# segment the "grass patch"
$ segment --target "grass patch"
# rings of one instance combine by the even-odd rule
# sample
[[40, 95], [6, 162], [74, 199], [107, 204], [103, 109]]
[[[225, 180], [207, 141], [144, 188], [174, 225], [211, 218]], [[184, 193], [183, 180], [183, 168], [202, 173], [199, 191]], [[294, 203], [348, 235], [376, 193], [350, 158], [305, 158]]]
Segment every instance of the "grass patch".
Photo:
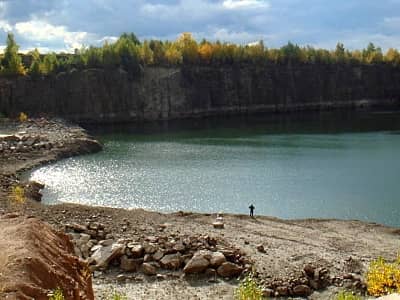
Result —
[[361, 297], [357, 295], [353, 295], [352, 292], [348, 291], [340, 291], [336, 296], [334, 299], [335, 300], [361, 300]]

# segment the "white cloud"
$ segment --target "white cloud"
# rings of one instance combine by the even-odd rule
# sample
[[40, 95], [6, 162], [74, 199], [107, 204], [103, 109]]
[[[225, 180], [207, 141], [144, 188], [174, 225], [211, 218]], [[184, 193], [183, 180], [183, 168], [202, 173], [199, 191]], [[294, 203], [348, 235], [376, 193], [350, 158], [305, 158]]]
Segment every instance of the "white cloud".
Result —
[[16, 23], [14, 27], [17, 33], [22, 36], [26, 39], [36, 42], [55, 43], [63, 43], [66, 51], [72, 51], [76, 48], [81, 48], [88, 37], [88, 33], [80, 31], [78, 32], [71, 32], [67, 30], [65, 26], [55, 26], [51, 24], [41, 20], [31, 20], [29, 21]]
[[223, 7], [227, 8], [228, 9], [245, 9], [264, 8], [268, 8], [270, 4], [264, 1], [256, 0], [226, 0], [224, 1], [223, 2]]
[[10, 32], [12, 30], [12, 26], [8, 23], [4, 21], [0, 20], [0, 30], [3, 30], [5, 32]]
[[100, 39], [96, 40], [97, 44], [100, 44], [101, 45], [105, 43], [105, 42], [112, 43], [116, 42], [118, 39], [118, 37], [114, 36], [105, 36]]
[[225, 28], [218, 28], [220, 29], [215, 29], [213, 33], [211, 34], [214, 40], [219, 40], [223, 42], [244, 43], [249, 43], [261, 40], [263, 40], [267, 37], [265, 35], [261, 34], [250, 33], [245, 31], [231, 31]]

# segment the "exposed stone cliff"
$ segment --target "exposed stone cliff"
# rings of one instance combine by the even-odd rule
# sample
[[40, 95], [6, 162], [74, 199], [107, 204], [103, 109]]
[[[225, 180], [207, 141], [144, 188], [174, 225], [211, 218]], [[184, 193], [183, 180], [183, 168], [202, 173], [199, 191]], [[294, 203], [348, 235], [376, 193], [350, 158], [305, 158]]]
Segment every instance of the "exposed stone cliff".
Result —
[[31, 115], [37, 115], [42, 113], [60, 116], [82, 122], [135, 121], [180, 118], [207, 115], [269, 111], [280, 111], [314, 109], [325, 109], [333, 107], [349, 107], [382, 104], [398, 105], [400, 101], [400, 68], [386, 65], [351, 66], [347, 65], [270, 65], [258, 66], [254, 65], [228, 66], [187, 66], [180, 68], [146, 67], [138, 78], [133, 78], [123, 70], [112, 71], [93, 69], [61, 73], [56, 76], [41, 78], [20, 77], [16, 78], [0, 78], [0, 112], [7, 115], [24, 111]]

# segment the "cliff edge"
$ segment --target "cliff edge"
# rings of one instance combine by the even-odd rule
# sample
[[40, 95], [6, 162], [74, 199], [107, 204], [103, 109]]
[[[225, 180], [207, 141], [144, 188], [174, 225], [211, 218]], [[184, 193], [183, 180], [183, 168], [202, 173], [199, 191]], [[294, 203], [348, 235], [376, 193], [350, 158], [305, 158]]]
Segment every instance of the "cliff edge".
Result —
[[74, 70], [53, 76], [32, 78], [28, 76], [12, 78], [0, 77], [0, 113], [7, 115], [15, 115], [22, 111], [34, 116], [43, 114], [62, 117], [79, 122], [138, 122], [148, 120], [164, 120], [214, 115], [243, 114], [258, 112], [278, 112], [340, 108], [349, 108], [380, 105], [400, 106], [400, 68], [389, 65], [303, 64], [293, 65], [289, 64], [239, 65], [211, 66], [151, 67], [144, 68], [140, 75], [134, 78], [122, 69], [114, 70], [94, 69]]

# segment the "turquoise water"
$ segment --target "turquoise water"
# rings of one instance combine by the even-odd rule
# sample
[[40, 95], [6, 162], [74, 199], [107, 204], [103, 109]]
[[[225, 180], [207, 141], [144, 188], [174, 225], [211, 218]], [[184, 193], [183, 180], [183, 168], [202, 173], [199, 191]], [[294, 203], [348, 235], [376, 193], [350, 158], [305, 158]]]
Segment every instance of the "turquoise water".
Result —
[[400, 113], [362, 114], [335, 114], [313, 115], [309, 117], [279, 117], [264, 116], [212, 121], [188, 121], [181, 123], [166, 123], [138, 128], [120, 126], [93, 131], [104, 144], [104, 151], [96, 154], [67, 159], [35, 170], [29, 174], [31, 178], [45, 183], [44, 202], [49, 203], [63, 201], [115, 207], [136, 208], [169, 212], [182, 210], [187, 211], [246, 213], [251, 202], [256, 206], [255, 213], [285, 218], [327, 218], [358, 219], [400, 226], [400, 158]]

